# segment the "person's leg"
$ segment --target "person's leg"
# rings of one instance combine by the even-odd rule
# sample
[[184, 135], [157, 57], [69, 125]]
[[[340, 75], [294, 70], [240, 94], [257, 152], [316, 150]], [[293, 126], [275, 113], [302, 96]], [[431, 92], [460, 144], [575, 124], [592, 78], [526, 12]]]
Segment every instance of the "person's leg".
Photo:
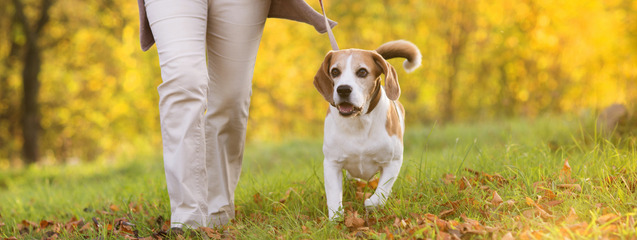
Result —
[[160, 64], [163, 83], [158, 87], [160, 116], [167, 187], [170, 199], [172, 227], [182, 227], [184, 224], [191, 227], [205, 226], [208, 213], [206, 201], [207, 191], [207, 182], [205, 158], [206, 151], [205, 147], [204, 114], [206, 110], [206, 100], [209, 77], [207, 72], [206, 63], [205, 48], [208, 0], [146, 0], [146, 9], [152, 31], [156, 41]]
[[234, 217], [234, 192], [240, 175], [251, 92], [251, 84], [257, 52], [270, 4], [270, 0], [210, 0], [207, 43], [208, 47], [208, 64], [210, 79], [208, 91], [208, 108], [206, 116], [206, 133], [207, 153], [206, 158], [208, 173], [208, 200], [209, 226], [216, 226], [225, 224]]

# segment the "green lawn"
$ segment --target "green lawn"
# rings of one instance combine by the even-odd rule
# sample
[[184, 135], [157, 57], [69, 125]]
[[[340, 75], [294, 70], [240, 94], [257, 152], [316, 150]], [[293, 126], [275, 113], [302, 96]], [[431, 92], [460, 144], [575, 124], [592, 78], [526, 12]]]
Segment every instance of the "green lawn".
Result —
[[[228, 237], [248, 239], [435, 238], [455, 237], [500, 238], [509, 236], [519, 239], [558, 238], [584, 239], [606, 237], [637, 237], [634, 216], [637, 212], [637, 188], [635, 137], [609, 141], [595, 137], [593, 123], [570, 117], [546, 117], [538, 119], [479, 122], [439, 126], [433, 125], [421, 127], [406, 126], [404, 166], [386, 207], [373, 212], [364, 211], [362, 196], [372, 191], [373, 184], [346, 182], [344, 201], [347, 214], [341, 222], [326, 222], [326, 209], [323, 189], [321, 139], [291, 139], [280, 143], [250, 142], [246, 150], [242, 177], [236, 193], [237, 220], [223, 229], [200, 229], [187, 236], [205, 234], [213, 238]], [[60, 166], [34, 166], [29, 169], [0, 170], [0, 238], [94, 238], [98, 237], [127, 239], [160, 237], [170, 215], [161, 155], [129, 159]]]

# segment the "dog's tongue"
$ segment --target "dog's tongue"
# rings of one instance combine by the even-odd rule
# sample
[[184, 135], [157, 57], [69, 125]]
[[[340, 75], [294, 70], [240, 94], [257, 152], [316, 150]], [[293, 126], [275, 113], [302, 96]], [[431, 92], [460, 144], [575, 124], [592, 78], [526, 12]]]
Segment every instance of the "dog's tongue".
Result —
[[351, 104], [347, 103], [343, 103], [343, 104], [338, 105], [338, 110], [343, 113], [349, 113], [353, 112], [354, 108], [355, 107]]

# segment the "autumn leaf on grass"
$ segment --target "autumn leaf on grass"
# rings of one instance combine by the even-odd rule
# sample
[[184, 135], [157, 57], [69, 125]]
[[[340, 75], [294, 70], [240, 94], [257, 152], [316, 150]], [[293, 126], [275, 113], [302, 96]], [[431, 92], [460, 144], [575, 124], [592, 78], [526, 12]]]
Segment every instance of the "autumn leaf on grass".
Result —
[[452, 174], [444, 174], [442, 179], [443, 183], [445, 183], [447, 185], [451, 184], [456, 180], [456, 176]]
[[365, 224], [365, 220], [359, 217], [358, 212], [356, 211], [353, 212], [348, 210], [344, 221], [345, 226], [353, 230], [363, 227]]
[[45, 220], [41, 220], [40, 223], [40, 228], [43, 229], [54, 224], [54, 222]]
[[445, 210], [441, 212], [438, 214], [439, 218], [444, 218], [449, 215], [455, 212], [455, 209], [452, 208], [452, 209]]
[[112, 203], [109, 207], [109, 209], [113, 212], [118, 212], [120, 209], [117, 205], [113, 204]]
[[262, 200], [260, 193], [256, 192], [258, 193], [256, 193], [253, 195], [253, 199], [254, 203], [259, 204]]
[[372, 193], [369, 192], [367, 193], [360, 191], [356, 191], [356, 196], [354, 197], [358, 200], [362, 201], [369, 198], [370, 197]]
[[609, 213], [599, 217], [596, 222], [601, 225], [608, 224], [606, 223], [611, 223], [615, 222], [620, 219], [620, 216], [617, 215], [613, 213]]
[[379, 179], [378, 177], [374, 177], [372, 180], [368, 181], [368, 184], [367, 184], [372, 190], [376, 190], [377, 187], [379, 183]]
[[501, 239], [502, 240], [515, 240], [515, 239], [512, 234], [511, 232], [507, 232]]
[[142, 205], [138, 203], [132, 202], [128, 204], [129, 210], [134, 213], [138, 213], [142, 211]]
[[493, 196], [491, 202], [494, 206], [499, 206], [503, 201], [503, 200], [499, 195], [497, 192], [498, 191], [493, 191]]
[[577, 214], [574, 208], [572, 207], [571, 207], [568, 214], [565, 219], [566, 223], [574, 223], [578, 218]]
[[466, 177], [463, 176], [459, 181], [458, 187], [460, 190], [471, 189], [472, 187], [471, 183], [469, 181]]
[[571, 178], [571, 167], [568, 161], [568, 159], [567, 157], [564, 161], [564, 163], [562, 168], [560, 171], [559, 176], [559, 180], [563, 182], [570, 183], [575, 182], [575, 180]]
[[199, 227], [199, 230], [203, 232], [204, 234], [210, 238], [215, 239], [221, 239], [221, 234], [220, 234], [215, 230], [211, 228], [205, 227]]
[[582, 192], [582, 186], [581, 188], [580, 184], [557, 184], [557, 187], [562, 189], [566, 189], [568, 191], [573, 191]]
[[286, 191], [285, 195], [278, 201], [282, 204], [286, 204], [285, 203], [288, 199], [290, 197], [290, 193], [293, 191], [296, 191], [291, 187]]
[[534, 216], [538, 216], [545, 220], [547, 219], [554, 218], [554, 217], [547, 208], [543, 208], [537, 203], [532, 199], [528, 197], [526, 197], [526, 203], [530, 206], [532, 206], [536, 208], [534, 210], [530, 209], [523, 212], [523, 215], [528, 218], [532, 218]]

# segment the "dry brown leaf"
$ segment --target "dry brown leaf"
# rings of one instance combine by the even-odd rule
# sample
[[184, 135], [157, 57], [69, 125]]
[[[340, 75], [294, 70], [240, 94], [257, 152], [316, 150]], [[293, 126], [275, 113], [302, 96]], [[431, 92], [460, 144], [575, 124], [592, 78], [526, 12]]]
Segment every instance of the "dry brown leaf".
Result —
[[557, 196], [554, 192], [548, 189], [544, 188], [543, 191], [544, 193], [543, 197], [547, 199], [552, 200], [556, 198]]
[[588, 232], [588, 223], [584, 222], [582, 222], [568, 226], [568, 229], [572, 232], [577, 234], [584, 235]]
[[112, 203], [109, 207], [110, 210], [114, 212], [118, 212], [120, 209], [117, 205], [113, 204]]
[[199, 230], [203, 232], [205, 234], [210, 238], [215, 239], [221, 239], [221, 234], [219, 233], [214, 229], [206, 227], [199, 227]]
[[544, 205], [548, 207], [553, 207], [562, 203], [563, 202], [565, 201], [563, 200], [554, 200], [552, 201], [546, 202]]
[[511, 232], [507, 232], [501, 239], [502, 240], [515, 240], [515, 239], [512, 234]]
[[574, 181], [571, 178], [571, 168], [567, 157], [564, 161], [564, 163], [562, 169], [560, 170], [559, 177], [560, 181], [561, 181], [569, 183]]
[[367, 187], [367, 182], [362, 181], [357, 179], [353, 179], [354, 185], [357, 191], [364, 191], [364, 188]]
[[443, 183], [445, 183], [447, 185], [451, 184], [456, 180], [456, 176], [452, 174], [447, 173], [449, 174], [444, 174], [442, 179]]
[[40, 226], [39, 227], [41, 228], [45, 228], [54, 224], [54, 222], [45, 220], [41, 220], [40, 222]]
[[262, 200], [260, 195], [261, 194], [257, 192], [257, 194], [256, 192], [253, 196], [253, 200], [255, 204], [256, 203], [259, 204]]
[[511, 199], [504, 202], [504, 203], [509, 206], [514, 206], [515, 205], [515, 201]]
[[290, 196], [291, 191], [293, 191], [293, 189], [291, 186], [286, 192], [284, 196], [278, 201], [283, 204], [287, 201]]
[[369, 181], [367, 185], [373, 190], [375, 190], [377, 187], [379, 183], [379, 179], [378, 177], [374, 177], [373, 179]]
[[449, 215], [455, 212], [455, 209], [452, 208], [452, 209], [445, 210], [441, 212], [438, 214], [439, 218], [444, 218]]
[[503, 200], [499, 195], [497, 192], [498, 191], [493, 191], [493, 196], [491, 202], [494, 206], [499, 206], [503, 201]]
[[458, 187], [460, 190], [471, 189], [472, 187], [471, 183], [469, 181], [466, 177], [463, 176], [460, 180], [458, 186]]
[[597, 223], [601, 225], [609, 222], [613, 222], [619, 219], [621, 217], [613, 213], [609, 213], [599, 217], [597, 220]]
[[582, 192], [582, 186], [581, 188], [580, 184], [557, 184], [556, 186], [560, 188], [573, 191], [573, 190], [578, 192]]
[[567, 224], [570, 224], [575, 222], [578, 218], [578, 216], [574, 208], [572, 207], [571, 206], [567, 215], [564, 220]]
[[344, 223], [345, 223], [345, 226], [351, 229], [356, 229], [364, 226], [365, 222], [365, 220], [359, 217], [357, 211], [351, 212], [353, 211], [347, 211], [347, 212]]
[[384, 231], [385, 235], [387, 239], [392, 240], [394, 239], [394, 235], [389, 229], [387, 226], [385, 226]]
[[138, 203], [131, 202], [128, 206], [130, 211], [134, 213], [140, 213], [142, 210], [142, 205]]

